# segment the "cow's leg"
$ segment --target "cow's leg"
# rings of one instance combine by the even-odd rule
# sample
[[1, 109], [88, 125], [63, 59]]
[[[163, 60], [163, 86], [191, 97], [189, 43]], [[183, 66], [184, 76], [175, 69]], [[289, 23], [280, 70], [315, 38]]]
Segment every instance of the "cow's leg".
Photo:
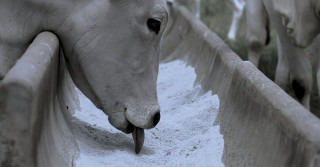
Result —
[[317, 73], [317, 84], [318, 92], [318, 96], [320, 96], [320, 57], [318, 60]]
[[310, 70], [309, 73], [305, 73], [305, 74], [303, 77], [302, 75], [292, 76], [292, 82], [291, 80], [292, 87], [294, 91], [296, 97], [299, 102], [308, 109], [310, 108], [310, 98], [312, 87], [312, 70]]
[[312, 58], [312, 62], [315, 62], [315, 64], [313, 64], [313, 68], [314, 66], [316, 70], [316, 77], [318, 92], [319, 97], [320, 95], [320, 50], [319, 46], [320, 42], [320, 35], [318, 35], [307, 49], [307, 50], [311, 49], [313, 54]]
[[[296, 97], [300, 103], [308, 109], [310, 108], [310, 97], [312, 89], [313, 84], [312, 71], [312, 63], [310, 60], [310, 55], [307, 54], [303, 49], [293, 46], [291, 48], [289, 47], [287, 51], [288, 55], [288, 60], [290, 60], [290, 65], [289, 63], [290, 68], [291, 84]], [[292, 45], [292, 43], [288, 43], [290, 44]]]
[[[305, 107], [309, 109], [310, 103], [310, 95], [312, 91], [313, 83], [313, 77], [312, 73], [313, 71], [313, 67], [319, 67], [319, 59], [320, 51], [319, 46], [320, 40], [320, 36], [318, 36], [306, 49], [296, 48], [295, 46], [291, 46], [294, 48], [289, 48], [289, 51], [291, 51], [291, 57], [290, 61], [292, 61], [292, 67], [291, 67], [293, 72], [292, 81], [292, 86], [294, 91], [297, 98]], [[319, 73], [319, 68], [315, 68], [317, 69], [317, 80], [319, 81], [319, 76], [320, 72]], [[319, 87], [319, 83], [318, 81], [318, 89]]]
[[232, 20], [228, 34], [228, 39], [232, 41], [234, 41], [236, 37], [237, 32], [240, 20], [242, 16], [244, 7], [245, 7], [245, 1], [236, 0], [232, 0], [233, 4], [232, 13]]
[[320, 96], [320, 55], [318, 55], [318, 59], [317, 57], [318, 61], [317, 66], [317, 84], [318, 92], [318, 96]]
[[[280, 47], [279, 62], [283, 63], [278, 63], [276, 76], [276, 83], [280, 85], [282, 88], [286, 88], [285, 83], [288, 80], [280, 78], [282, 77], [286, 78], [288, 76], [282, 76], [282, 73], [278, 69], [281, 69], [285, 71], [289, 68], [290, 78], [290, 83], [292, 87], [296, 97], [299, 102], [308, 109], [310, 108], [310, 97], [312, 89], [312, 71], [311, 54], [304, 49], [294, 46], [290, 38], [286, 35], [284, 31], [278, 31], [278, 41]], [[287, 73], [289, 72], [284, 72]]]
[[190, 3], [191, 5], [191, 12], [198, 18], [200, 18], [200, 0], [192, 0], [192, 3]]
[[283, 89], [285, 89], [286, 88], [289, 81], [289, 70], [287, 57], [285, 56], [283, 52], [281, 43], [278, 37], [277, 37], [278, 55], [278, 63], [276, 69], [275, 79], [275, 83], [281, 87]]
[[268, 42], [269, 36], [269, 29], [268, 27], [269, 25], [267, 13], [263, 5], [262, 0], [247, 0], [246, 6], [247, 24], [247, 37], [246, 37], [248, 48], [248, 59], [257, 67], [260, 59], [261, 53], [264, 47]]
[[199, 18], [200, 18], [200, 8], [201, 4], [200, 0], [195, 0], [196, 2], [196, 9], [197, 13], [196, 11], [196, 17]]
[[310, 108], [310, 97], [312, 89], [313, 84], [312, 71], [312, 65], [310, 59], [310, 55], [307, 54], [303, 49], [299, 48], [292, 48], [287, 52], [291, 55], [288, 55], [288, 59], [290, 60], [290, 66], [291, 84], [296, 97], [299, 102], [308, 109]]

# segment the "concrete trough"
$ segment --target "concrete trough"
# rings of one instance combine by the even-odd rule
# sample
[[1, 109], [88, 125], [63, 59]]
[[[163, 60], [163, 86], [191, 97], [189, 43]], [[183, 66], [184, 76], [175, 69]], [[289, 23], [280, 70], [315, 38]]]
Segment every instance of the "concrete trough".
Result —
[[75, 158], [78, 146], [71, 130], [70, 116], [70, 112], [76, 105], [77, 101], [74, 95], [73, 88], [74, 86], [66, 70], [63, 55], [59, 55], [59, 43], [57, 37], [53, 34], [49, 32], [45, 32], [38, 35], [21, 58], [0, 83], [0, 166], [5, 167], [64, 166], [71, 166], [73, 159]]

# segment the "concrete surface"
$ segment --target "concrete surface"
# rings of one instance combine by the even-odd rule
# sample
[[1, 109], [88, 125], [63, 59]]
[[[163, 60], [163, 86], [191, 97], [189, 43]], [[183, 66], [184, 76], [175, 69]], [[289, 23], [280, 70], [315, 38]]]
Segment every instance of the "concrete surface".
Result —
[[68, 118], [69, 113], [65, 108], [72, 109], [73, 105], [77, 100], [73, 98], [73, 93], [71, 88], [75, 86], [70, 81], [63, 59], [59, 59], [59, 45], [58, 40], [54, 34], [47, 32], [39, 34], [22, 57], [8, 73], [1, 83], [0, 88], [0, 166], [5, 167], [23, 167], [44, 166], [48, 167], [55, 166], [71, 166], [72, 161], [76, 154], [77, 146], [72, 133], [69, 128], [70, 120]]

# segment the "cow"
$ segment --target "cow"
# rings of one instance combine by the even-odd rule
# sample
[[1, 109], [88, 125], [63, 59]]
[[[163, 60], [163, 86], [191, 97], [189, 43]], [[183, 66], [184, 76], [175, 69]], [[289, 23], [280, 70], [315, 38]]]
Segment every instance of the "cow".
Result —
[[[309, 110], [310, 106], [310, 96], [313, 84], [312, 71], [312, 67], [318, 67], [319, 50], [317, 49], [317, 45], [320, 41], [320, 39], [315, 41], [312, 45], [305, 49], [295, 46], [291, 39], [287, 34], [288, 29], [286, 27], [282, 26], [283, 20], [280, 13], [276, 11], [271, 2], [273, 0], [247, 0], [247, 11], [248, 29], [247, 33], [248, 49], [248, 54], [249, 60], [253, 62], [253, 64], [257, 66], [259, 61], [260, 55], [262, 50], [265, 45], [264, 42], [269, 40], [265, 34], [268, 34], [268, 19], [272, 24], [277, 34], [278, 56], [278, 62], [276, 72], [275, 82], [284, 89], [290, 83], [298, 101]], [[261, 19], [253, 19], [255, 16]]]
[[[254, 64], [258, 68], [259, 63], [264, 47], [268, 45], [271, 39], [270, 34], [270, 25], [269, 16], [266, 10], [262, 0], [246, 0], [246, 13], [247, 27], [246, 38], [248, 53], [248, 60]], [[281, 87], [285, 89], [289, 81], [288, 80], [289, 74], [288, 63], [286, 57], [282, 56], [283, 52], [281, 43], [277, 36], [278, 56], [278, 62], [276, 70], [275, 78], [275, 82]]]
[[296, 0], [266, 0], [266, 4], [276, 12], [277, 12], [282, 19], [282, 23], [286, 30], [287, 34], [292, 40], [295, 45], [299, 47], [305, 48], [310, 45], [320, 32], [320, 2], [317, 0], [306, 0], [302, 1]]
[[[282, 25], [285, 27], [287, 35], [291, 38], [291, 40], [296, 46], [304, 48], [308, 46], [312, 43], [319, 43], [320, 23], [320, 1], [314, 0], [298, 1], [300, 0], [276, 0], [278, 1], [271, 0], [266, 1], [275, 12], [279, 13], [282, 19]], [[320, 60], [318, 57], [318, 61], [313, 63], [318, 63], [317, 73], [318, 89], [320, 95]], [[314, 44], [312, 45], [318, 45]], [[315, 46], [313, 47], [319, 47]]]
[[158, 103], [156, 87], [160, 50], [160, 44], [168, 19], [168, 10], [165, 0], [95, 0], [85, 1], [65, 0], [61, 1], [41, 0], [0, 0], [0, 78], [2, 79], [27, 48], [37, 34], [43, 31], [51, 31], [59, 38], [69, 72], [75, 85], [92, 101], [94, 105], [108, 115], [109, 122], [116, 128], [127, 134], [132, 133], [135, 142], [136, 154], [140, 152], [144, 139], [144, 129], [154, 128], [160, 120], [160, 108]]
[[[288, 74], [283, 74], [284, 77], [286, 75], [290, 82], [297, 98], [306, 108], [310, 109], [310, 96], [313, 84], [312, 69], [314, 66], [319, 72], [319, 66], [318, 62], [320, 54], [318, 48], [317, 50], [320, 41], [319, 36], [313, 38], [316, 38], [310, 46], [305, 49], [297, 46], [299, 43], [306, 47], [306, 41], [294, 42], [291, 37], [286, 34], [291, 33], [292, 29], [291, 29], [282, 25], [288, 21], [286, 18], [282, 17], [282, 13], [275, 10], [279, 8], [274, 7], [273, 1], [269, 0], [263, 0], [266, 9], [269, 15], [271, 21], [275, 29], [278, 36], [281, 47], [282, 57], [278, 57], [280, 61], [285, 62], [284, 71], [288, 71]], [[319, 76], [318, 79], [318, 88], [320, 88]], [[304, 18], [308, 20], [310, 18]], [[278, 76], [278, 80], [280, 79]]]
[[245, 7], [246, 3], [244, 0], [227, 0], [229, 1], [225, 1], [232, 12], [232, 19], [228, 33], [227, 38], [231, 41], [235, 41], [237, 32], [238, 30], [239, 23], [241, 18], [243, 14], [243, 11]]
[[200, 0], [167, 0], [167, 2], [173, 4], [171, 3], [176, 3], [176, 4], [185, 6], [189, 9], [191, 13], [195, 15], [197, 19], [198, 18], [199, 20], [200, 16]]
[[249, 61], [253, 63], [257, 68], [258, 66], [262, 51], [265, 46], [269, 44], [270, 40], [270, 36], [269, 19], [267, 12], [263, 4], [263, 0], [246, 0], [246, 12], [247, 28], [246, 39], [248, 47], [248, 57]]

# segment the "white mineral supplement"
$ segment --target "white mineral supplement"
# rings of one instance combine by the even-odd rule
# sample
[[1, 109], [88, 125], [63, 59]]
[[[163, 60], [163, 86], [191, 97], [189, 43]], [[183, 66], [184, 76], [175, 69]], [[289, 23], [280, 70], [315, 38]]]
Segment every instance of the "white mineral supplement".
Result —
[[220, 167], [224, 166], [221, 160], [224, 146], [223, 136], [219, 132], [219, 126], [214, 126], [213, 124], [216, 118], [219, 106], [219, 100], [217, 95], [213, 95], [209, 92], [205, 94], [200, 94], [201, 87], [198, 85], [193, 86], [196, 75], [193, 68], [187, 67], [185, 63], [181, 61], [176, 61], [165, 64], [160, 64], [160, 68], [158, 80], [158, 96], [161, 108], [161, 119], [158, 125], [153, 129], [149, 130], [145, 130], [145, 142], [140, 154], [137, 155], [134, 150], [134, 144], [131, 135], [127, 135], [119, 131], [110, 125], [108, 121], [108, 117], [98, 109], [77, 89], [80, 101], [80, 111], [76, 111], [74, 117], [82, 123], [76, 123], [75, 128], [76, 135], [80, 146], [80, 153], [79, 157], [74, 163], [75, 166], [80, 167], [129, 166], [133, 167], [137, 166], [189, 166], [205, 166]]

